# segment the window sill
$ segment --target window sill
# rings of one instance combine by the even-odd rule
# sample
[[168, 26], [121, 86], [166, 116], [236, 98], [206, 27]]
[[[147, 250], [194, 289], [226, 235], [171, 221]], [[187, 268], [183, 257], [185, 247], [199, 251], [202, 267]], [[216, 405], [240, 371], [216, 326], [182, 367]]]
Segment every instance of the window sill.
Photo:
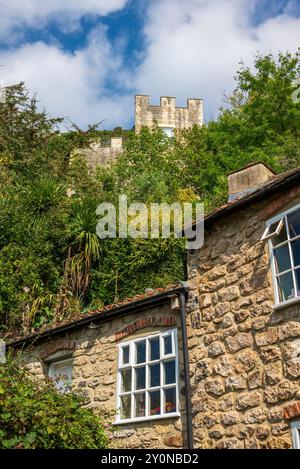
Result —
[[286, 307], [291, 306], [297, 304], [299, 304], [300, 306], [300, 297], [296, 297], [278, 304], [273, 305], [273, 310], [280, 310]]
[[180, 417], [180, 413], [176, 412], [177, 413], [171, 413], [163, 415], [158, 415], [146, 417], [136, 418], [132, 419], [128, 419], [120, 420], [113, 422], [113, 425], [119, 425], [136, 423], [157, 420], [172, 418], [176, 418]]

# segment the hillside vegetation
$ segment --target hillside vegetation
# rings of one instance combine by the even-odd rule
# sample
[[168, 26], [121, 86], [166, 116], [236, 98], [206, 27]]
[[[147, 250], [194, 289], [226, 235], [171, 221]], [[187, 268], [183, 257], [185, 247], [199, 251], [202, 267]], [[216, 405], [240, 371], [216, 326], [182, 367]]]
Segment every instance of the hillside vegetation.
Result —
[[[15, 331], [26, 333], [50, 321], [76, 317], [78, 313], [116, 301], [128, 296], [184, 278], [184, 243], [177, 239], [123, 239], [99, 240], [95, 230], [97, 219], [95, 210], [100, 202], [117, 202], [119, 194], [126, 194], [131, 202], [172, 202], [203, 201], [208, 212], [226, 201], [227, 173], [254, 161], [263, 161], [279, 172], [298, 166], [300, 162], [300, 104], [292, 100], [295, 79], [300, 76], [300, 56], [287, 53], [277, 56], [257, 56], [254, 69], [250, 69], [242, 65], [236, 76], [236, 89], [215, 121], [209, 122], [201, 128], [196, 127], [184, 133], [184, 138], [167, 139], [160, 130], [150, 131], [144, 128], [138, 136], [132, 131], [127, 131], [124, 151], [114, 166], [98, 170], [97, 174], [89, 175], [84, 161], [78, 156], [72, 157], [74, 149], [86, 146], [91, 138], [102, 134], [93, 127], [84, 132], [77, 128], [65, 133], [60, 133], [61, 119], [50, 119], [46, 112], [40, 112], [35, 98], [30, 97], [22, 83], [7, 89], [5, 99], [0, 104], [0, 320], [2, 332]], [[68, 196], [70, 188], [75, 191], [72, 196]], [[115, 135], [123, 134], [118, 128]]]

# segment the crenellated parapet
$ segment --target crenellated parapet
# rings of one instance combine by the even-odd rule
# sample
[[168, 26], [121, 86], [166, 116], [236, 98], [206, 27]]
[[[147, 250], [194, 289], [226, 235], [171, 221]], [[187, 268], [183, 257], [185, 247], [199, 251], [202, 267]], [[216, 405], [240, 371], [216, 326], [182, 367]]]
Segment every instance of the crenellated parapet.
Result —
[[142, 127], [146, 127], [151, 128], [156, 125], [164, 130], [167, 134], [171, 136], [174, 130], [178, 131], [193, 127], [195, 125], [203, 126], [203, 103], [202, 99], [197, 99], [191, 98], [187, 99], [187, 107], [176, 107], [176, 97], [164, 96], [160, 98], [160, 105], [154, 105], [150, 104], [150, 99], [148, 95], [135, 95], [135, 132], [139, 133]]

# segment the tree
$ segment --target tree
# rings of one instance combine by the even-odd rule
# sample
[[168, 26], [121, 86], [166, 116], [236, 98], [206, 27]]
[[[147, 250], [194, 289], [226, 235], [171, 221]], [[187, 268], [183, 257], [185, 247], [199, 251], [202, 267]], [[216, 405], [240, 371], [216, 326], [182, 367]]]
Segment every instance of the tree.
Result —
[[[293, 82], [300, 74], [300, 54], [280, 53], [278, 57], [258, 55], [251, 69], [242, 64], [236, 75], [236, 88], [232, 96], [226, 97], [226, 107], [221, 109], [218, 118], [200, 127], [196, 126], [170, 139], [159, 129], [143, 129], [137, 136], [131, 131], [100, 131], [93, 125], [86, 132], [74, 126], [67, 132], [59, 131], [58, 125], [62, 125], [61, 119], [50, 119], [45, 112], [39, 111], [36, 99], [30, 97], [22, 84], [7, 89], [5, 102], [0, 104], [0, 317], [2, 330], [22, 330], [27, 333], [47, 322], [62, 318], [71, 319], [80, 313], [142, 292], [147, 288], [160, 287], [184, 278], [184, 243], [177, 239], [97, 239], [95, 231], [97, 220], [94, 209], [102, 202], [110, 202], [117, 205], [120, 193], [128, 196], [128, 203], [139, 201], [149, 206], [153, 202], [203, 202], [207, 213], [227, 201], [227, 174], [257, 160], [267, 163], [278, 172], [300, 165], [300, 103], [293, 101]], [[84, 160], [73, 150], [86, 146], [90, 140], [100, 136], [105, 139], [110, 135], [124, 136], [124, 148], [116, 163], [90, 174]]]
[[0, 365], [0, 449], [52, 449], [56, 448], [61, 449], [98, 449], [107, 447], [107, 437], [104, 430], [102, 421], [89, 409], [83, 407], [85, 400], [84, 396], [71, 391], [64, 393], [58, 391], [51, 380], [42, 381], [33, 378], [19, 360], [15, 360], [9, 357], [7, 363]]

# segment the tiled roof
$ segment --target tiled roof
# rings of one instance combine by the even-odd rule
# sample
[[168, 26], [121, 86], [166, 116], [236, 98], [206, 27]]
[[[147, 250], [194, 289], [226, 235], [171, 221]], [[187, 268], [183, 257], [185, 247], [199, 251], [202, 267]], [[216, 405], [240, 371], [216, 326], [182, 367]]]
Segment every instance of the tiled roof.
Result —
[[15, 342], [22, 341], [23, 339], [32, 338], [45, 335], [48, 332], [58, 331], [65, 328], [65, 326], [69, 326], [73, 324], [82, 322], [96, 320], [101, 316], [107, 315], [107, 313], [117, 312], [124, 309], [128, 305], [133, 305], [136, 307], [142, 307], [145, 302], [145, 307], [147, 307], [147, 300], [153, 298], [154, 301], [159, 300], [164, 292], [166, 294], [178, 291], [183, 287], [179, 284], [170, 284], [163, 288], [149, 289], [144, 294], [138, 294], [132, 297], [127, 298], [115, 303], [103, 306], [103, 308], [99, 308], [77, 315], [70, 320], [70, 319], [49, 323], [44, 325], [38, 329], [33, 329], [27, 334], [12, 334], [3, 336], [3, 339], [12, 344]]

